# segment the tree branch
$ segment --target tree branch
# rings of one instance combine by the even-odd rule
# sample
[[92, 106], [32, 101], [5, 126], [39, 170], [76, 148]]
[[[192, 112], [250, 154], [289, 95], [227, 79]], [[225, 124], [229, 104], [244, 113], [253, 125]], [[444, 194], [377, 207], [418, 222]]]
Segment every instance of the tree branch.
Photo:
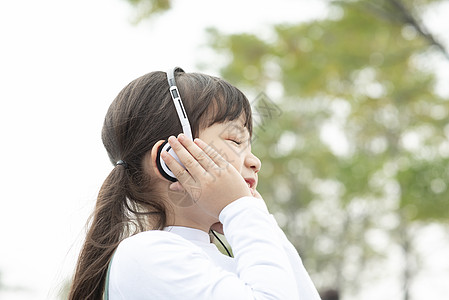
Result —
[[435, 46], [449, 61], [449, 53], [445, 46], [434, 37], [430, 32], [416, 16], [399, 0], [384, 0], [383, 4], [376, 1], [359, 1], [365, 9], [371, 13], [376, 15], [383, 19], [393, 22], [404, 24], [407, 24], [413, 27], [429, 44]]
[[419, 20], [406, 8], [400, 0], [388, 0], [389, 3], [398, 10], [401, 16], [404, 23], [408, 24], [414, 28], [418, 33], [432, 45], [436, 46], [443, 54], [449, 61], [449, 53], [443, 44], [436, 40], [435, 38]]

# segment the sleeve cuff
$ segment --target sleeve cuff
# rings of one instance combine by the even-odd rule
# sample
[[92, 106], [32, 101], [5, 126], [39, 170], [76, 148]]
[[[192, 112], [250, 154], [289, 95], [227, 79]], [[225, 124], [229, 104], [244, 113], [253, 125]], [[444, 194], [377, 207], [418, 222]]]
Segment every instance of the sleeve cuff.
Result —
[[267, 207], [263, 199], [258, 198], [249, 196], [245, 196], [234, 201], [223, 208], [219, 215], [220, 222], [224, 224], [223, 222], [231, 216], [246, 209], [256, 209], [261, 211], [267, 214], [269, 214]]

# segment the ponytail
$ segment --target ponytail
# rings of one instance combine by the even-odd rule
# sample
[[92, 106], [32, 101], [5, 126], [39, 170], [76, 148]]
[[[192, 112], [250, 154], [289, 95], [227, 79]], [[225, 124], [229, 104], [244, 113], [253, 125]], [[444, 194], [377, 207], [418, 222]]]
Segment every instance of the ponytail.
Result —
[[124, 237], [128, 230], [128, 218], [126, 212], [127, 201], [126, 197], [129, 186], [128, 171], [123, 165], [117, 165], [111, 172], [104, 182], [100, 190], [94, 211], [91, 217], [91, 224], [79, 257], [69, 296], [69, 300], [101, 299], [103, 294], [106, 272], [113, 253], [120, 242]]
[[[145, 156], [157, 141], [165, 138], [173, 132], [179, 131], [179, 126], [172, 122], [165, 122], [160, 118], [173, 119], [176, 115], [168, 89], [166, 74], [162, 72], [152, 72], [137, 79], [128, 84], [118, 95], [111, 104], [105, 117], [101, 136], [110, 160], [115, 166], [102, 185], [96, 203], [95, 210], [91, 216], [86, 237], [79, 256], [69, 295], [70, 300], [102, 299], [106, 275], [109, 263], [116, 248], [123, 239], [142, 231], [152, 229], [161, 229], [166, 226], [166, 204], [156, 189], [150, 184], [150, 174], [144, 170], [143, 163]], [[161, 109], [166, 106], [173, 108], [173, 112], [160, 114]], [[156, 122], [162, 125], [153, 126]]]

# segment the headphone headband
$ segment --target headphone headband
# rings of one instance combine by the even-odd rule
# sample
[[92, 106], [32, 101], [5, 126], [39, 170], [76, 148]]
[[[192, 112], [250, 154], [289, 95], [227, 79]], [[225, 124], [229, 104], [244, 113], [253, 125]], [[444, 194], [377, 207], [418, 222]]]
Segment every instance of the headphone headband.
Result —
[[[184, 72], [181, 68], [176, 67], [167, 71], [167, 77], [169, 85], [169, 89], [171, 97], [175, 106], [178, 117], [182, 127], [183, 132], [189, 139], [193, 140], [190, 124], [178, 89], [176, 85], [175, 74], [178, 72]], [[167, 140], [159, 148], [157, 154], [156, 164], [158, 169], [163, 177], [173, 182], [177, 181], [177, 178], [165, 163], [160, 154], [163, 151], [167, 151], [171, 155], [184, 167], [174, 151], [171, 147]]]
[[167, 73], [167, 77], [169, 85], [170, 93], [171, 96], [176, 109], [179, 120], [180, 120], [183, 132], [187, 137], [193, 140], [193, 136], [191, 130], [190, 124], [186, 113], [184, 107], [179, 91], [176, 85], [175, 74], [178, 72], [184, 72], [183, 68], [178, 67], [174, 67], [176, 68], [170, 69]]
[[176, 73], [180, 72], [185, 73], [185, 72], [182, 68], [178, 67], [174, 67], [174, 68], [167, 71], [167, 76], [169, 84], [170, 87], [175, 86], [176, 86], [175, 76], [175, 72]]

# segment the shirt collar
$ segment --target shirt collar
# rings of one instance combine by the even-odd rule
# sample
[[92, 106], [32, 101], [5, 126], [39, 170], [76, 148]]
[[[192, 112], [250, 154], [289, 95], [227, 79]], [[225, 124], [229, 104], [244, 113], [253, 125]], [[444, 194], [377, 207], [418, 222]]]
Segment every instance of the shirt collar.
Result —
[[194, 242], [198, 242], [210, 244], [210, 238], [209, 234], [199, 229], [192, 228], [188, 227], [178, 226], [169, 226], [164, 228], [164, 231], [166, 231], [174, 233], [190, 241]]

